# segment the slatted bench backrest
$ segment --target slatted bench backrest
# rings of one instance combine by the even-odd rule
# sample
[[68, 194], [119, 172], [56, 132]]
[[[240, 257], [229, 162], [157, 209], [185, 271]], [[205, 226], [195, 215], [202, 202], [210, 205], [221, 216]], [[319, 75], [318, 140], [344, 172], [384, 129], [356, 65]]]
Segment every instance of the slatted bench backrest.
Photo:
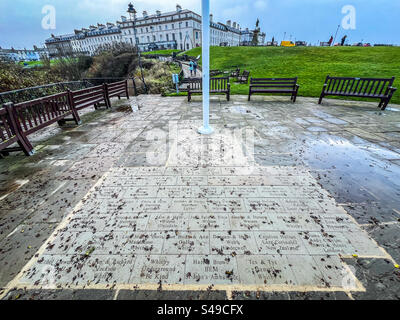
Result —
[[68, 92], [62, 93], [42, 98], [14, 105], [13, 107], [15, 112], [17, 123], [26, 136], [57, 121], [72, 113], [72, 111], [69, 100]]
[[330, 94], [356, 95], [361, 96], [368, 96], [372, 97], [377, 96], [387, 95], [389, 86], [390, 87], [393, 85], [395, 78], [361, 78], [339, 77], [332, 77], [328, 76], [325, 83], [326, 85], [325, 89], [325, 93]]
[[210, 81], [210, 90], [213, 91], [227, 91], [228, 89], [229, 77], [221, 77], [217, 78], [211, 78]]
[[102, 101], [106, 102], [106, 99], [104, 85], [99, 85], [101, 86], [97, 86], [86, 89], [71, 92], [72, 99], [74, 105], [77, 110], [80, 110], [93, 105]]
[[202, 89], [202, 79], [200, 78], [193, 78], [188, 80], [188, 84], [190, 88], [191, 91], [201, 91]]
[[249, 71], [245, 70], [244, 69], [242, 76], [242, 77], [247, 78], [249, 77], [250, 73]]
[[108, 94], [109, 97], [120, 96], [121, 94], [125, 94], [127, 90], [127, 80], [123, 80], [118, 82], [107, 84]]
[[294, 88], [297, 83], [297, 77], [295, 78], [251, 78], [250, 80], [250, 84], [252, 87], [269, 88]]
[[[218, 78], [211, 78], [210, 81], [210, 91], [227, 91], [228, 89], [229, 77], [220, 77]], [[190, 82], [188, 82], [191, 91], [201, 91], [202, 89], [202, 80], [201, 78], [197, 78], [195, 79], [190, 79]]]

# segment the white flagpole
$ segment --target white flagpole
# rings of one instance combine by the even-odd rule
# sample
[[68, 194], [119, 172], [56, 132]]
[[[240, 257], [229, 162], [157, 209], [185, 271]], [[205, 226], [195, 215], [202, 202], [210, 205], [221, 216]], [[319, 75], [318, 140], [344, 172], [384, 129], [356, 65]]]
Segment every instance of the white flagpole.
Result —
[[210, 66], [210, 0], [202, 0], [202, 64], [203, 68], [202, 70], [202, 74], [203, 102], [203, 126], [198, 130], [200, 134], [209, 134], [213, 133], [213, 129], [209, 126], [209, 118], [210, 86], [210, 72], [209, 74]]

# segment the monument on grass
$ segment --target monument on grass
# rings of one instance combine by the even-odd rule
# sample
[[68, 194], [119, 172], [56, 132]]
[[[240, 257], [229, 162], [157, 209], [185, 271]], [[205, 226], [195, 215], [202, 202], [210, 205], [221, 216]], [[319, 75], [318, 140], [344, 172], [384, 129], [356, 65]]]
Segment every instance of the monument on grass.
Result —
[[258, 18], [257, 20], [255, 30], [253, 32], [253, 37], [251, 43], [252, 46], [258, 46], [259, 41], [258, 38], [259, 34], [261, 30], [259, 26], [260, 21], [259, 20]]

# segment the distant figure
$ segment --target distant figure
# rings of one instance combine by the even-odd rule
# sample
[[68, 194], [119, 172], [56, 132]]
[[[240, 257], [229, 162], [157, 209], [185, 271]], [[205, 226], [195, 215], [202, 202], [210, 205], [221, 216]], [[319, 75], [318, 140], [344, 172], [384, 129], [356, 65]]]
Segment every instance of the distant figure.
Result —
[[196, 76], [197, 74], [197, 69], [198, 67], [197, 62], [193, 62], [194, 75]]
[[189, 64], [189, 68], [191, 76], [192, 77], [193, 76], [194, 66], [194, 62], [191, 60]]

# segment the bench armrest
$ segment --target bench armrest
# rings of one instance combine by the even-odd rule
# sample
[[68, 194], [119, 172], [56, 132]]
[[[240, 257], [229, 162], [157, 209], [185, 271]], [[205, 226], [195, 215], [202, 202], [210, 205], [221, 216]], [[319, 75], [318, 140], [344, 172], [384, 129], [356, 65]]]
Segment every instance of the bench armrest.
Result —
[[395, 87], [389, 87], [388, 89], [393, 92], [394, 92], [398, 89]]

